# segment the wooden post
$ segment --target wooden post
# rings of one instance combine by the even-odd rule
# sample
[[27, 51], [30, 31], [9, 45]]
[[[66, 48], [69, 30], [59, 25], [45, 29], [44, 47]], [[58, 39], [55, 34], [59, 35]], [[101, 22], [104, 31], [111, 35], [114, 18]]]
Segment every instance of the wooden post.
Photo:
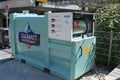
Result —
[[109, 49], [108, 62], [108, 66], [110, 63], [111, 56], [112, 48], [112, 44], [113, 36], [113, 32], [111, 30], [110, 36], [110, 40]]

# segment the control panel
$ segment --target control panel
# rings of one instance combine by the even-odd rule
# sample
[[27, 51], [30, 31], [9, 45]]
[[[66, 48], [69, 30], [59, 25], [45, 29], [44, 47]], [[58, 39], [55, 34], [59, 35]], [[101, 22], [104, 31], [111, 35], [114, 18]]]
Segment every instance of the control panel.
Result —
[[72, 13], [52, 13], [50, 14], [49, 15], [49, 20], [48, 18], [49, 22], [49, 38], [57, 39], [70, 41], [72, 37], [72, 32], [71, 34], [72, 30], [71, 32], [72, 28], [72, 24], [73, 26], [72, 20], [73, 16]]

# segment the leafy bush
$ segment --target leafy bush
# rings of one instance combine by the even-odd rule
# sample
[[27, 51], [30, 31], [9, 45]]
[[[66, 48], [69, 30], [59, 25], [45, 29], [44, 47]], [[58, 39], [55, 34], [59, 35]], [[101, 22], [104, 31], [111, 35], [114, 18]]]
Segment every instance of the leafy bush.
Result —
[[102, 31], [112, 31], [119, 32], [120, 30], [120, 12], [118, 9], [117, 11], [117, 6], [120, 6], [120, 4], [116, 3], [114, 4], [110, 4], [107, 6], [98, 10], [97, 12], [98, 14], [96, 22], [97, 28], [97, 30]]
[[[103, 8], [97, 10], [99, 11], [97, 11], [98, 15], [97, 16], [95, 25], [98, 27], [96, 27], [96, 31], [95, 35], [97, 36], [97, 42], [96, 47], [98, 48], [102, 48], [101, 50], [99, 49], [96, 50], [96, 54], [97, 52], [99, 56], [97, 56], [98, 60], [100, 57], [101, 59], [100, 54], [101, 56], [105, 54], [106, 56], [104, 57], [108, 58], [108, 56], [107, 56], [109, 53], [109, 46], [111, 45], [109, 45], [111, 37], [111, 30], [113, 35], [112, 36], [113, 38], [112, 43], [112, 47], [111, 54], [112, 52], [111, 59], [111, 64], [120, 64], [120, 50], [119, 52], [120, 44], [120, 40], [119, 42], [120, 38], [120, 10], [117, 9], [118, 6], [120, 6], [120, 4], [116, 3], [113, 4], [110, 4]], [[103, 60], [107, 62], [108, 61], [104, 58], [102, 58]], [[106, 44], [107, 42], [109, 44]], [[104, 42], [105, 44], [103, 44]], [[107, 50], [104, 50], [105, 49]], [[118, 58], [115, 58], [116, 57]]]

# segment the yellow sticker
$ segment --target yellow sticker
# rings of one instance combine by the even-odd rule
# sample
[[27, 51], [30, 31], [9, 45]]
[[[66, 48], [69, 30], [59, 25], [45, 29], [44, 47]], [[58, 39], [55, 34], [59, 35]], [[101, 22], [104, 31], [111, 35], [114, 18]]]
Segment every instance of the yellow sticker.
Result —
[[90, 48], [89, 46], [85, 46], [84, 49], [84, 54], [87, 55], [89, 54]]

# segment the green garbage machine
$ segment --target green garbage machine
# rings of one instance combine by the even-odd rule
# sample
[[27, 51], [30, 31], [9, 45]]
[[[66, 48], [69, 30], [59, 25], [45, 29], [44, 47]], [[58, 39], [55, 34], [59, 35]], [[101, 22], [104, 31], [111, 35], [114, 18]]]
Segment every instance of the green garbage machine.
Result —
[[78, 12], [55, 12], [51, 13], [47, 11], [44, 15], [40, 15], [28, 13], [14, 13], [10, 15], [9, 35], [10, 41], [14, 58], [19, 61], [29, 64], [44, 71], [45, 70], [49, 71], [51, 75], [52, 74], [62, 79], [67, 80], [73, 80], [78, 78], [93, 68], [94, 64], [95, 52], [95, 47], [96, 39], [94, 35], [94, 14], [90, 13]]

